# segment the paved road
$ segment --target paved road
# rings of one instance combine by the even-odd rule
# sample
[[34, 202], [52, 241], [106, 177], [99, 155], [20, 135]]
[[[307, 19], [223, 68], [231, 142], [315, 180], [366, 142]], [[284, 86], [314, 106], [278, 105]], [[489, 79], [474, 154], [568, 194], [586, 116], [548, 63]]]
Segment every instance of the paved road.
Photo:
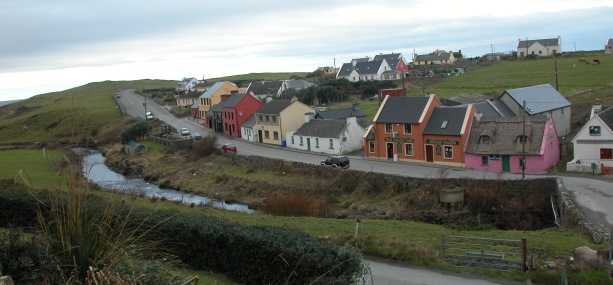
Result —
[[[613, 179], [600, 176], [582, 175], [548, 175], [525, 175], [528, 179], [534, 177], [561, 177], [564, 184], [574, 198], [577, 208], [594, 224], [606, 231], [613, 222]], [[410, 270], [390, 264], [371, 261], [374, 279], [378, 281], [374, 284], [504, 284], [486, 280], [476, 281], [472, 279], [466, 283], [458, 283], [461, 278], [457, 276], [446, 278], [439, 276], [443, 273], [428, 273], [433, 278], [426, 282], [415, 278], [427, 270], [420, 269], [418, 275], [409, 275], [404, 272]], [[394, 174], [416, 177], [430, 177], [435, 178], [441, 176], [441, 166], [437, 167], [418, 163], [402, 162], [396, 162], [388, 160], [366, 159], [360, 154], [351, 155], [351, 169]], [[238, 154], [263, 156], [291, 161], [295, 161], [318, 164], [326, 155], [290, 150], [276, 146], [250, 143], [240, 139], [219, 136], [220, 143], [232, 142], [237, 145]], [[204, 135], [217, 135], [212, 131], [202, 126], [191, 119], [178, 119], [163, 108], [148, 100], [148, 106], [159, 119], [178, 129], [185, 127], [189, 128], [192, 133], [199, 132]], [[505, 179], [522, 179], [521, 174], [483, 172], [459, 168], [448, 168], [444, 175], [450, 178]], [[143, 97], [136, 94], [129, 90], [121, 90], [121, 97], [118, 101], [123, 110], [129, 115], [136, 117], [144, 118]], [[397, 275], [389, 274], [390, 269], [396, 267]]]

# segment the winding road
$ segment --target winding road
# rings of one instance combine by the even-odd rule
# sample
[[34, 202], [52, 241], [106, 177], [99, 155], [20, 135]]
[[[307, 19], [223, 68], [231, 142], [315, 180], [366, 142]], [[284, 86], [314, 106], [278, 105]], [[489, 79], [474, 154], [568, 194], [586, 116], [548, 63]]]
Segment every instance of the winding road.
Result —
[[[238, 149], [238, 154], [262, 156], [306, 163], [318, 164], [326, 155], [306, 152], [262, 144], [256, 144], [239, 139], [226, 137], [206, 128], [191, 118], [180, 119], [171, 114], [163, 107], [129, 89], [118, 91], [121, 96], [117, 101], [124, 113], [130, 116], [144, 119], [147, 111], [152, 111], [158, 119], [178, 129], [186, 127], [193, 133], [198, 132], [204, 135], [218, 135], [220, 143], [234, 142]], [[589, 221], [603, 230], [608, 231], [613, 222], [613, 181], [610, 177], [587, 175], [550, 175], [531, 175], [527, 174], [525, 178], [538, 177], [561, 177], [564, 184], [571, 195], [577, 207]], [[483, 279], [473, 276], [466, 276], [443, 272], [421, 269], [417, 269], [381, 261], [369, 260], [372, 273], [373, 284], [404, 284], [408, 285], [461, 284], [524, 284], [508, 281]], [[438, 177], [440, 173], [440, 167], [416, 163], [385, 160], [367, 159], [360, 154], [351, 155], [351, 168], [355, 170], [369, 171], [417, 177]], [[484, 172], [458, 168], [449, 168], [445, 175], [450, 178], [503, 179], [521, 179], [521, 174]], [[143, 102], [147, 105], [146, 111]]]

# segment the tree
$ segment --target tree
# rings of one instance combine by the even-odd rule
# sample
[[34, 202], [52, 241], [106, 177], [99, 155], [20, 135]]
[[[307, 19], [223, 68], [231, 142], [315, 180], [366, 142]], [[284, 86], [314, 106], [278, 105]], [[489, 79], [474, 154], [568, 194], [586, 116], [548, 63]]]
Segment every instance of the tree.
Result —
[[145, 136], [150, 132], [152, 128], [147, 121], [140, 121], [128, 127], [127, 129], [122, 132], [121, 137], [121, 142], [122, 144], [126, 144], [130, 141], [135, 140], [133, 141], [138, 141], [144, 139]]

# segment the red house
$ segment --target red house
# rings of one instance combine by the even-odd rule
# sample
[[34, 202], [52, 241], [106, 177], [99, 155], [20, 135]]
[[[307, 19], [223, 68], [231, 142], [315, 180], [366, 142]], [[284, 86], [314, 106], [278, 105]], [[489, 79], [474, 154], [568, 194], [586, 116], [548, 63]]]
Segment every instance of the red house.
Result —
[[241, 125], [256, 111], [261, 108], [264, 104], [253, 96], [249, 94], [242, 93], [238, 93], [230, 96], [222, 103], [222, 113], [223, 131], [224, 135], [236, 137], [241, 137]]

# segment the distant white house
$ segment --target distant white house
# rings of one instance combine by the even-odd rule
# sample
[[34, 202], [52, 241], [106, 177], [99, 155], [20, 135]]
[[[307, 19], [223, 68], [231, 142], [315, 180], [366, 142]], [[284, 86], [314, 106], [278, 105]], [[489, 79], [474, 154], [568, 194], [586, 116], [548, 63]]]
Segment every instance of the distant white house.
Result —
[[572, 140], [574, 147], [574, 157], [573, 162], [579, 162], [584, 164], [599, 163], [613, 168], [613, 106], [601, 111], [602, 106], [598, 105], [592, 108], [591, 117]]
[[185, 91], [195, 91], [195, 86], [201, 82], [197, 79], [192, 77], [190, 78], [184, 78], [180, 81], [177, 84], [176, 91], [180, 92]]
[[255, 114], [252, 114], [241, 126], [241, 135], [242, 139], [253, 142], [256, 142], [256, 136], [254, 131], [254, 127], [256, 122], [255, 118]]
[[557, 38], [547, 39], [525, 40], [518, 40], [517, 52], [517, 56], [521, 58], [525, 57], [529, 55], [548, 56], [554, 56], [562, 53], [562, 45], [561, 38], [558, 36]]
[[355, 116], [340, 120], [335, 120], [313, 119], [313, 114], [306, 114], [305, 119], [306, 123], [300, 127], [296, 132], [287, 132], [287, 147], [297, 149], [314, 152], [330, 154], [346, 154], [358, 150], [362, 148], [362, 137], [366, 130], [357, 121]]

